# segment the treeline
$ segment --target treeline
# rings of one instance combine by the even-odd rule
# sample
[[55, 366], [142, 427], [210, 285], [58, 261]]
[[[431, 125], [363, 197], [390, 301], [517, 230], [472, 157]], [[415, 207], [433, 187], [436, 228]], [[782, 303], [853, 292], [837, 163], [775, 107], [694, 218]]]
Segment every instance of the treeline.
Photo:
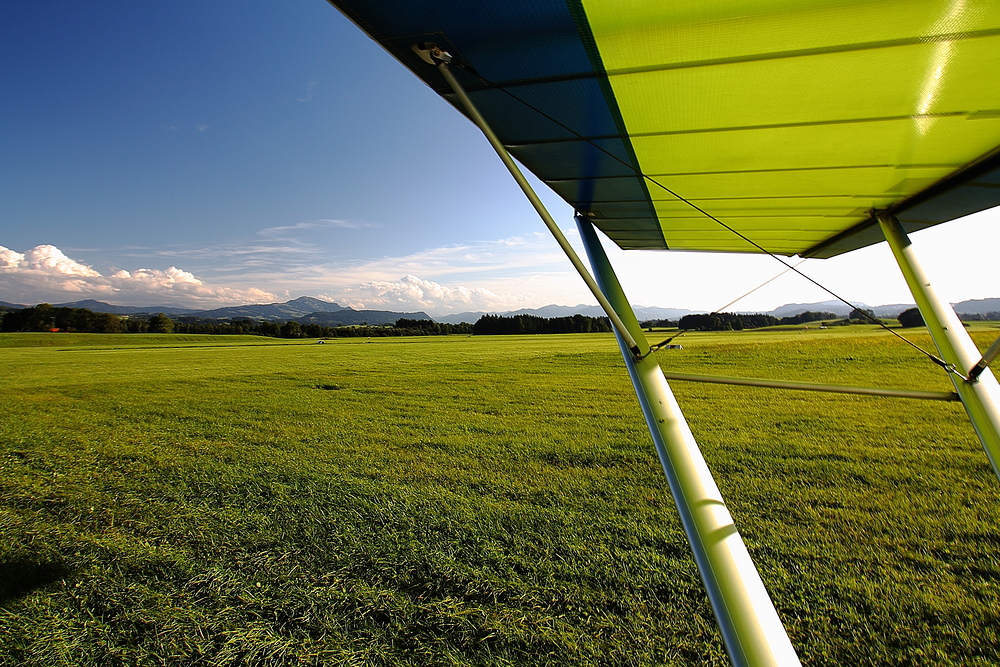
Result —
[[[173, 319], [162, 313], [147, 317], [124, 317], [108, 313], [97, 313], [85, 308], [56, 307], [44, 303], [36, 306], [4, 312], [0, 318], [0, 332], [151, 333], [203, 334], [218, 335], [254, 335], [281, 338], [371, 337], [468, 334], [483, 335], [578, 333], [611, 332], [608, 319], [576, 315], [567, 317], [545, 318], [527, 314], [510, 316], [484, 315], [475, 323], [450, 324], [427, 320], [400, 318], [391, 325], [373, 326], [367, 325], [327, 326], [290, 320], [283, 323], [245, 319], [227, 321], [184, 316]], [[673, 325], [682, 330], [707, 331], [741, 330], [821, 321], [828, 326], [871, 323], [875, 321], [874, 311], [855, 309], [846, 319], [830, 312], [808, 312], [781, 318], [765, 314], [710, 313], [686, 315]], [[923, 322], [916, 308], [900, 313], [899, 322], [904, 327], [922, 326]], [[962, 321], [1000, 321], [1000, 311], [983, 314], [962, 314]], [[642, 322], [643, 327], [667, 326], [667, 321]]]
[[472, 334], [472, 325], [467, 323], [455, 324], [439, 323], [429, 320], [412, 320], [401, 318], [392, 325], [368, 325], [326, 326], [313, 323], [301, 323], [292, 319], [283, 323], [245, 319], [229, 321], [213, 321], [194, 318], [180, 317], [174, 324], [172, 332], [182, 334], [214, 334], [255, 335], [287, 339], [304, 338], [375, 337], [434, 335], [465, 334]]
[[5, 312], [0, 320], [0, 332], [140, 333], [206, 334], [213, 335], [254, 335], [288, 339], [301, 338], [369, 337], [467, 334], [511, 334], [608, 332], [611, 328], [605, 319], [576, 315], [570, 317], [544, 318], [530, 315], [504, 316], [488, 315], [481, 317], [474, 325], [467, 323], [452, 324], [426, 320], [399, 318], [392, 325], [380, 326], [357, 325], [347, 326], [327, 326], [290, 320], [283, 323], [245, 319], [227, 321], [184, 316], [173, 319], [162, 313], [147, 317], [122, 317], [114, 314], [96, 313], [84, 308], [55, 307], [49, 304], [41, 304], [32, 307]]
[[707, 331], [740, 330], [785, 325], [796, 325], [816, 321], [843, 319], [833, 313], [808, 311], [792, 316], [779, 318], [771, 315], [759, 313], [753, 314], [718, 313], [684, 315], [678, 322], [678, 328], [682, 330]]
[[0, 320], [0, 331], [5, 332], [137, 333], [162, 333], [228, 335], [254, 335], [281, 338], [319, 338], [471, 334], [473, 327], [469, 323], [450, 324], [424, 320], [398, 319], [393, 326], [354, 326], [332, 327], [309, 323], [304, 324], [291, 320], [283, 323], [245, 319], [228, 321], [182, 316], [175, 320], [162, 313], [146, 318], [124, 317], [108, 313], [98, 313], [82, 308], [55, 307], [49, 304], [40, 304], [36, 306], [5, 312]]
[[607, 319], [591, 317], [578, 314], [572, 316], [551, 318], [545, 318], [538, 316], [524, 314], [510, 316], [484, 315], [473, 325], [473, 333], [477, 335], [532, 334], [577, 333], [591, 333], [610, 332], [611, 328]]
[[640, 322], [640, 326], [643, 328], [675, 328], [679, 325], [677, 320], [663, 319], [652, 319], [650, 320], [645, 320]]
[[131, 333], [148, 330], [148, 321], [128, 321], [116, 315], [108, 313], [97, 313], [84, 308], [55, 307], [44, 303], [36, 306], [5, 312], [0, 320], [0, 332], [23, 332], [58, 331], [93, 333]]
[[959, 314], [959, 316], [962, 321], [1000, 321], [1000, 311], [992, 311], [985, 313], [971, 313]]

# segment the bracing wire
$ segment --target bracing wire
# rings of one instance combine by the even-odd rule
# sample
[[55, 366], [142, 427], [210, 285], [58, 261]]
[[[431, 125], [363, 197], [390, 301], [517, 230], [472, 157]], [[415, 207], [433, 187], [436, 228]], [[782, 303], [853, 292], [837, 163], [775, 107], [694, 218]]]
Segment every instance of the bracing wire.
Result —
[[[789, 272], [790, 269], [786, 269], [733, 300], [711, 312], [716, 313], [725, 311], [726, 309], [750, 295]], [[686, 333], [684, 330], [657, 344], [649, 346], [651, 351], [659, 349], [671, 343], [672, 341]], [[804, 259], [795, 266], [801, 265], [805, 261]]]
[[767, 285], [776, 280], [790, 271], [795, 267], [799, 266], [805, 262], [805, 258], [792, 267], [788, 267], [784, 270], [740, 296], [712, 312], [722, 312], [726, 309], [742, 300]]
[[487, 79], [470, 67], [453, 61], [453, 66], [460, 67], [478, 78], [487, 86], [504, 94], [567, 131], [575, 137], [587, 143], [638, 176], [746, 242], [756, 249], [782, 264], [787, 269], [779, 275], [792, 271], [839, 301], [863, 315], [865, 319], [880, 327], [919, 352], [949, 372], [958, 372], [950, 364], [896, 332], [883, 322], [797, 268], [802, 262], [794, 265], [764, 247], [755, 241], [651, 176], [644, 173], [634, 165], [622, 159], [594, 141], [576, 131], [532, 104], [512, 93], [503, 86]]

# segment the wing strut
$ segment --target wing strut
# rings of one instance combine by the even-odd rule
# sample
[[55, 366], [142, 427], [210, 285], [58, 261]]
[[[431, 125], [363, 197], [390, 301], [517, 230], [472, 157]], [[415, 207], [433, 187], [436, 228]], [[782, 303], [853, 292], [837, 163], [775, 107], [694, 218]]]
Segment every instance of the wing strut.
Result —
[[[987, 365], [989, 361], [982, 357], [954, 310], [949, 304], [939, 298], [916, 259], [909, 239], [896, 217], [889, 214], [878, 214], [878, 221], [940, 355], [947, 365], [950, 377], [982, 444], [996, 476], [1000, 479], [1000, 385]], [[991, 347], [986, 356], [996, 352]], [[982, 359], [987, 362], [980, 367]]]
[[450, 70], [449, 64], [451, 56], [436, 46], [419, 44], [414, 46], [414, 50], [430, 62], [436, 62], [438, 68], [472, 119], [484, 134], [526, 196], [610, 319], [615, 329], [625, 340], [632, 355], [640, 356], [648, 351], [648, 347], [641, 349], [635, 338], [631, 335], [622, 321], [558, 226], [496, 135], [476, 108], [461, 85]]
[[[666, 476], [732, 663], [737, 666], [796, 665], [800, 662], [731, 515], [654, 355], [638, 358], [628, 353], [627, 344], [619, 335], [619, 344]], [[641, 328], [591, 222], [579, 215], [577, 223], [589, 257], [602, 289], [636, 335], [642, 337]]]
[[697, 564], [721, 631], [729, 658], [736, 667], [794, 666], [800, 663], [766, 589], [687, 424], [653, 355], [591, 223], [578, 217], [578, 226], [597, 279], [591, 275], [506, 150], [449, 69], [450, 55], [433, 45], [419, 44], [413, 49], [428, 62], [436, 65], [471, 118], [484, 134], [611, 320]]

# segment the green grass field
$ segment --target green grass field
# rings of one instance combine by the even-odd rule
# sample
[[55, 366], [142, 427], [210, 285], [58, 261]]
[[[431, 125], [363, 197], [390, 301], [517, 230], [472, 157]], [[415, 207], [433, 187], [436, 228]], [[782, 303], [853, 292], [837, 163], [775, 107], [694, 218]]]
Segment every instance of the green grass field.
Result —
[[[616, 345], [610, 335], [421, 338], [287, 342], [256, 338], [149, 335], [0, 334], [0, 665], [726, 665], [718, 632]], [[674, 390], [805, 665], [994, 665], [1000, 662], [1000, 489], [959, 404], [676, 383]], [[861, 326], [826, 330], [684, 335], [684, 349], [658, 353], [666, 370], [937, 390], [951, 389], [942, 371], [884, 332]], [[973, 334], [983, 349], [1000, 331], [984, 324]], [[906, 332], [927, 349], [928, 337]]]

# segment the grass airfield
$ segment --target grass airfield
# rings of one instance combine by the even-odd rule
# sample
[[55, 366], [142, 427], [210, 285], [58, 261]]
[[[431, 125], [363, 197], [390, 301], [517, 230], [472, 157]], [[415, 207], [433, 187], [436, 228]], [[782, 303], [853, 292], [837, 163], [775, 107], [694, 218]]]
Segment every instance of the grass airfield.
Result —
[[[727, 665], [714, 621], [619, 353], [611, 335], [392, 338], [289, 342], [255, 337], [62, 334], [0, 334], [0, 665]], [[959, 404], [674, 382], [674, 390], [805, 665], [993, 665], [1000, 662], [1000, 487]], [[942, 370], [882, 330], [854, 325], [840, 328], [684, 334], [657, 356], [667, 371], [947, 391], [951, 387]], [[982, 350], [1000, 334], [995, 323], [971, 329]], [[918, 345], [934, 349], [926, 334], [903, 330]]]

